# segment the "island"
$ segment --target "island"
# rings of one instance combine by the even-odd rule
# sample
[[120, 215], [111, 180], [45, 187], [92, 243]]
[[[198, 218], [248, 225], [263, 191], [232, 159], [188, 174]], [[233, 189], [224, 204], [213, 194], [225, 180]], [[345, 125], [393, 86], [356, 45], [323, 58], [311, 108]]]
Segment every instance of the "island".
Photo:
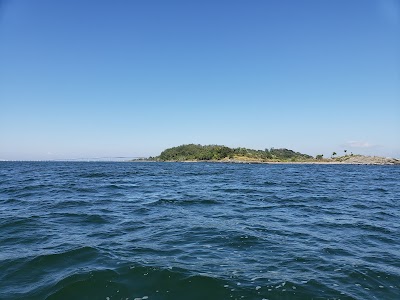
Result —
[[264, 163], [269, 164], [279, 163], [318, 164], [352, 164], [375, 165], [400, 165], [400, 160], [395, 158], [388, 158], [376, 156], [368, 156], [353, 154], [347, 154], [346, 149], [344, 156], [338, 156], [335, 151], [330, 158], [324, 158], [322, 154], [315, 157], [288, 149], [284, 148], [273, 148], [261, 150], [257, 150], [239, 147], [237, 148], [232, 148], [222, 145], [210, 145], [187, 144], [165, 149], [159, 156], [139, 159], [133, 161], [171, 162], [214, 162], [237, 163]]

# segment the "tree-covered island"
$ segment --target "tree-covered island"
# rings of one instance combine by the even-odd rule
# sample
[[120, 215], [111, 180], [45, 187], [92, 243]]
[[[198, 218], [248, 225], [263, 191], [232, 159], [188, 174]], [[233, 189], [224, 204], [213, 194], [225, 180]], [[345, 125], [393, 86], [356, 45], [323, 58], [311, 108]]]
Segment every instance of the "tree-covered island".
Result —
[[187, 144], [166, 149], [158, 156], [145, 159], [138, 159], [134, 161], [172, 162], [222, 162], [245, 163], [296, 163], [349, 164], [366, 164], [389, 165], [400, 165], [400, 160], [393, 158], [387, 158], [375, 156], [368, 156], [347, 154], [347, 150], [344, 150], [344, 155], [340, 156], [335, 151], [330, 158], [324, 158], [323, 155], [317, 155], [316, 157], [291, 150], [283, 148], [273, 148], [261, 150], [257, 150], [239, 147], [237, 148], [232, 148], [222, 145], [209, 145]]
[[312, 156], [287, 149], [276, 149], [274, 148], [262, 150], [257, 150], [239, 147], [240, 148], [232, 148], [221, 145], [208, 145], [188, 144], [186, 145], [182, 145], [164, 150], [159, 156], [152, 158], [152, 160], [161, 161], [215, 161], [238, 162], [291, 162], [310, 161], [315, 159]]

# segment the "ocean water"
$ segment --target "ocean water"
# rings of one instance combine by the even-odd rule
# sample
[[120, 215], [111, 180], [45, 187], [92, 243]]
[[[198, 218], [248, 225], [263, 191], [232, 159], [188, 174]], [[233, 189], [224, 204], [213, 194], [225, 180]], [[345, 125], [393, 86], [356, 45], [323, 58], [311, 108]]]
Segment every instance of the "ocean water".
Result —
[[400, 299], [400, 168], [395, 166], [316, 165], [272, 165], [208, 163], [0, 162], [0, 299], [270, 299]]

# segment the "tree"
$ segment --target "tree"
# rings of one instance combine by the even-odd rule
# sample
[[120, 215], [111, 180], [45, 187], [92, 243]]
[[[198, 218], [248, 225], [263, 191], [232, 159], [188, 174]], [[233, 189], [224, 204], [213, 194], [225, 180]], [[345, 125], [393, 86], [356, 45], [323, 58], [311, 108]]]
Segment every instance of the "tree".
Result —
[[336, 156], [337, 154], [338, 153], [334, 152], [332, 153], [332, 157]]
[[321, 155], [317, 155], [316, 158], [318, 160], [322, 160], [323, 158], [323, 154], [319, 154]]
[[347, 154], [347, 150], [344, 150], [345, 156]]

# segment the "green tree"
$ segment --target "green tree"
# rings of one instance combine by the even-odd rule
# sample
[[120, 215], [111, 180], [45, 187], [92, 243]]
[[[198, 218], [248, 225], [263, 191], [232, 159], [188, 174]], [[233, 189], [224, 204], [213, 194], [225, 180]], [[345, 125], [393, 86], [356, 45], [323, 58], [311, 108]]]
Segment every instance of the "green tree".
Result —
[[282, 148], [278, 149], [274, 148], [262, 150], [258, 150], [243, 148], [237, 148], [233, 149], [222, 145], [208, 145], [204, 146], [196, 144], [186, 144], [188, 145], [183, 145], [166, 149], [157, 157], [154, 159], [162, 161], [176, 161], [199, 160], [220, 160], [226, 158], [233, 158], [236, 154], [236, 156], [249, 158], [259, 160], [276, 159], [284, 161], [290, 161], [288, 160], [299, 161], [311, 159], [314, 157], [305, 154]]

